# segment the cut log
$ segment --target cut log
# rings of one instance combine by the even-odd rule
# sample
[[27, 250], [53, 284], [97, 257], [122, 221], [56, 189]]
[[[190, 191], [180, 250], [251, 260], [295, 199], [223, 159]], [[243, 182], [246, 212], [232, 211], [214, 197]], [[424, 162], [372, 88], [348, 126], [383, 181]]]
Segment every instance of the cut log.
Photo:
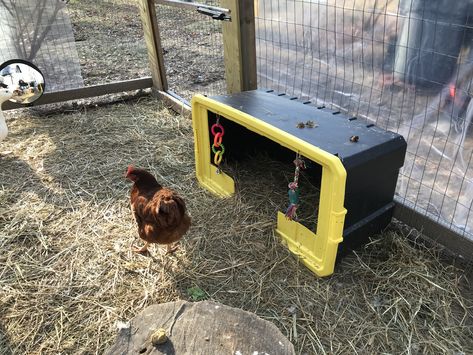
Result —
[[[179, 355], [184, 354], [194, 355], [198, 354], [273, 355], [281, 354], [288, 355], [295, 354], [293, 346], [283, 335], [274, 324], [262, 319], [251, 313], [210, 301], [195, 302], [178, 301], [153, 305], [146, 308], [131, 320], [128, 327], [121, 328], [114, 344], [104, 353], [108, 355], [149, 354]], [[166, 340], [160, 346], [156, 343]], [[163, 340], [163, 329], [166, 335]]]

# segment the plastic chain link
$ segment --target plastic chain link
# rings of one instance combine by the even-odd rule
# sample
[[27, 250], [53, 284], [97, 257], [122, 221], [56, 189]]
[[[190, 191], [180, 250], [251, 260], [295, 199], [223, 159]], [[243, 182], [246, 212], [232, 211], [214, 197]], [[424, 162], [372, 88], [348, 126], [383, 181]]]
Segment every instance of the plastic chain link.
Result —
[[225, 151], [225, 147], [222, 143], [222, 141], [225, 131], [223, 127], [219, 122], [219, 118], [217, 118], [217, 122], [211, 126], [211, 132], [214, 137], [213, 143], [211, 147], [212, 151], [214, 154], [214, 164], [217, 165], [217, 173], [221, 172], [220, 171], [218, 167], [223, 159], [223, 155]]

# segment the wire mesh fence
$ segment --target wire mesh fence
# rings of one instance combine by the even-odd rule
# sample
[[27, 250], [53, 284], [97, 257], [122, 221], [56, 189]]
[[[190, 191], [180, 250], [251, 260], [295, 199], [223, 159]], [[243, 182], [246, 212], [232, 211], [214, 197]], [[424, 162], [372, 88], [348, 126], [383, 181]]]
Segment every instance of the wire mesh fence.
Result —
[[[0, 30], [4, 34], [0, 39], [0, 61], [4, 62], [11, 59], [22, 59], [30, 61], [38, 66], [45, 76], [47, 92], [51, 92], [150, 76], [147, 51], [139, 9], [139, 2], [135, 0], [109, 0], [98, 2], [90, 0], [0, 0]], [[197, 12], [196, 8], [183, 8], [157, 4], [156, 9], [164, 54], [164, 58], [169, 89], [188, 100], [197, 92], [210, 95], [226, 93], [223, 47], [222, 23]], [[219, 0], [210, 0], [201, 2], [206, 5], [219, 6]]]
[[58, 0], [0, 0], [0, 50], [0, 63], [15, 59], [23, 59], [34, 63], [42, 72], [45, 77], [46, 85], [45, 91], [48, 92], [75, 88], [83, 85], [71, 24], [66, 8], [66, 2]]
[[110, 0], [98, 2], [90, 0], [0, 0], [0, 30], [3, 34], [0, 38], [0, 62], [15, 59], [27, 60], [38, 66], [45, 77], [47, 93], [129, 79], [134, 79], [150, 76], [148, 57], [137, 0]]
[[471, 81], [473, 74], [472, 28], [471, 23], [473, 14], [470, 1], [376, 0], [258, 0], [256, 7], [256, 26], [258, 73], [258, 85], [310, 100], [317, 105], [324, 105], [375, 123], [380, 127], [401, 133], [408, 142], [406, 160], [398, 182], [396, 200], [473, 240], [473, 215], [472, 211], [473, 181], [473, 140], [471, 128], [473, 105], [471, 99]]
[[131, 79], [137, 79], [151, 75], [148, 63], [148, 56], [138, 4], [137, 0], [107, 0], [103, 1], [83, 0], [71, 0], [67, 7], [71, 19], [81, 71], [85, 85], [93, 85]]
[[[164, 53], [164, 59], [169, 89], [188, 100], [196, 93], [211, 95], [222, 94], [226, 93], [224, 53], [222, 30], [222, 22], [213, 19], [196, 11], [197, 8], [182, 8], [159, 4], [156, 9], [161, 40]], [[201, 1], [203, 5], [220, 6], [220, 1]]]

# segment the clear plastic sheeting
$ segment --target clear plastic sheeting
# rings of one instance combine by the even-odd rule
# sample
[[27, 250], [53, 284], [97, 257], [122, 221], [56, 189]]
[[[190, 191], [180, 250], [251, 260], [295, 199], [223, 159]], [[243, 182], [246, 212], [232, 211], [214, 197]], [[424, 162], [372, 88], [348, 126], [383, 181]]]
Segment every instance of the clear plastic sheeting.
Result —
[[35, 64], [42, 72], [45, 78], [45, 91], [50, 92], [75, 88], [83, 86], [83, 82], [71, 24], [66, 8], [66, 2], [59, 0], [0, 0], [0, 59], [0, 63], [13, 59], [23, 59]]
[[397, 201], [417, 210], [437, 222], [473, 239], [473, 164], [472, 160], [473, 144], [471, 86], [473, 74], [473, 8], [471, 0], [383, 0], [258, 0], [257, 5], [257, 53], [259, 86], [273, 89], [342, 111], [403, 135], [408, 142], [408, 149], [397, 187]]

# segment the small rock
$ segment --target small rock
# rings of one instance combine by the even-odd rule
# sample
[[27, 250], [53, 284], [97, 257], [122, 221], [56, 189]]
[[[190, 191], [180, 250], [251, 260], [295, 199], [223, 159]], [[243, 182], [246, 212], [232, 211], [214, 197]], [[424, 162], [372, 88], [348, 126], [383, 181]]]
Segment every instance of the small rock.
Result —
[[160, 328], [154, 332], [151, 336], [151, 342], [154, 346], [164, 344], [168, 339], [165, 329], [161, 328]]

